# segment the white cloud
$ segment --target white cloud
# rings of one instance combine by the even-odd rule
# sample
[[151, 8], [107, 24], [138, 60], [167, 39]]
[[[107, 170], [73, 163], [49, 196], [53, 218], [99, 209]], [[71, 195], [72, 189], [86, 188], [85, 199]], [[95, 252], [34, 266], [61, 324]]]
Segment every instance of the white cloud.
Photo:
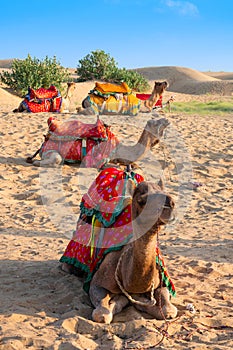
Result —
[[179, 14], [184, 15], [188, 15], [197, 16], [199, 13], [197, 6], [190, 2], [186, 1], [181, 1], [167, 0], [163, 0], [164, 4], [170, 8], [171, 8], [178, 12]]

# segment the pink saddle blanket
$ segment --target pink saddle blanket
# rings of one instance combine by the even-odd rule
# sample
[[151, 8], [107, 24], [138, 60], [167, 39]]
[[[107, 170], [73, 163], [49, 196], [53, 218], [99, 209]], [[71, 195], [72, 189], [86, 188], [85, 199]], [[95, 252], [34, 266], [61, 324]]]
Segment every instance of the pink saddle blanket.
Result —
[[119, 142], [116, 136], [109, 130], [111, 128], [98, 119], [96, 123], [92, 124], [84, 123], [78, 120], [59, 121], [56, 117], [50, 117], [48, 120], [49, 131], [41, 148], [40, 157], [45, 157], [50, 152], [56, 151], [60, 154], [64, 161], [72, 163], [77, 163], [82, 162], [87, 167], [100, 167], [107, 161], [110, 154], [112, 152]]

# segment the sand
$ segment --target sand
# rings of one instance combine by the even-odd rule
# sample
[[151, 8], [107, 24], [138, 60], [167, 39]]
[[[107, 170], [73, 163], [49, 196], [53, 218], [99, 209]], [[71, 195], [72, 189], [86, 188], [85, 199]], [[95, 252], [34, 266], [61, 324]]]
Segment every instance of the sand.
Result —
[[[25, 162], [25, 158], [33, 154], [39, 147], [47, 130], [47, 119], [50, 114], [16, 114], [11, 112], [21, 100], [4, 89], [0, 89], [1, 152], [0, 161], [1, 186], [0, 190], [1, 250], [0, 328], [1, 336], [0, 349], [61, 350], [86, 349], [182, 349], [186, 350], [229, 349], [233, 348], [233, 293], [232, 272], [233, 264], [232, 221], [233, 157], [232, 136], [232, 116], [185, 115], [166, 112], [161, 115], [169, 120], [170, 124], [160, 144], [140, 162], [147, 180], [156, 181], [162, 174], [167, 189], [174, 197], [177, 208], [177, 221], [163, 230], [160, 236], [160, 244], [168, 270], [177, 289], [177, 296], [172, 299], [179, 311], [178, 318], [170, 322], [158, 321], [139, 313], [132, 305], [116, 316], [111, 326], [94, 323], [91, 319], [92, 308], [88, 296], [82, 289], [82, 281], [73, 275], [67, 275], [59, 269], [59, 260], [74, 230], [79, 211], [79, 200], [97, 174], [96, 169], [81, 169], [77, 166], [64, 165], [58, 170], [37, 168]], [[148, 119], [161, 117], [141, 112], [137, 117], [119, 117], [101, 116], [103, 120], [112, 125], [112, 131], [125, 143], [134, 145]], [[93, 86], [93, 82], [77, 84], [77, 90], [72, 102], [74, 110]], [[198, 99], [218, 99], [218, 95], [200, 96], [178, 93], [177, 100]], [[92, 122], [96, 118], [88, 116], [79, 116], [72, 114], [56, 115], [62, 120], [77, 116], [83, 121]], [[194, 307], [190, 312], [189, 303]]]

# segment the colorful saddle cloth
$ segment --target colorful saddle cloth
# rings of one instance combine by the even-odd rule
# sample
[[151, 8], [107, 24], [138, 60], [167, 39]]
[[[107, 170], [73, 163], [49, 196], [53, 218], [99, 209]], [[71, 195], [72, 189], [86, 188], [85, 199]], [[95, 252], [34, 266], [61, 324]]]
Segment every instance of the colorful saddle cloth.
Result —
[[123, 83], [119, 85], [115, 84], [107, 83], [100, 83], [96, 82], [94, 89], [90, 91], [87, 97], [92, 109], [95, 114], [116, 114], [133, 115], [137, 115], [139, 111], [141, 102], [132, 92], [126, 83]]
[[90, 124], [84, 123], [78, 120], [59, 121], [54, 117], [50, 117], [47, 122], [48, 122], [49, 130], [47, 135], [45, 136], [45, 140], [41, 147], [40, 154], [41, 158], [42, 158], [51, 152], [56, 151], [60, 154], [64, 161], [72, 163], [77, 163], [82, 162], [87, 167], [100, 167], [107, 162], [110, 154], [115, 148], [119, 142], [115, 135], [110, 131], [110, 127], [106, 126], [99, 118], [95, 124]]
[[[81, 213], [72, 239], [69, 243], [60, 261], [70, 264], [86, 272], [87, 276], [84, 282], [84, 289], [88, 294], [91, 279], [96, 271], [99, 267], [105, 255], [111, 251], [118, 250], [130, 240], [132, 236], [131, 201], [125, 203], [127, 181], [133, 181], [136, 185], [144, 180], [142, 176], [133, 172], [128, 172], [114, 168], [107, 168], [102, 170], [87, 192], [83, 197], [81, 201], [80, 208]], [[157, 248], [157, 264], [159, 264], [161, 272], [161, 277], [171, 293], [175, 296], [175, 288], [169, 277], [160, 253]]]
[[60, 112], [60, 110], [62, 102], [62, 98], [60, 93], [55, 86], [51, 85], [49, 89], [41, 88], [35, 90], [29, 87], [28, 89], [28, 93], [22, 103], [22, 104], [28, 112], [36, 113], [41, 112]]

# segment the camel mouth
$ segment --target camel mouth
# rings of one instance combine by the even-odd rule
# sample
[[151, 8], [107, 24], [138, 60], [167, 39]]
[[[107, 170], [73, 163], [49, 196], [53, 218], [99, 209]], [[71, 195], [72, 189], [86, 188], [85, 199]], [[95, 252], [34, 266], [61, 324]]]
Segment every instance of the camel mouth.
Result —
[[164, 224], [166, 224], [174, 222], [176, 220], [175, 209], [174, 211], [175, 204], [171, 196], [167, 195], [163, 206], [162, 209], [162, 210], [159, 220]]

